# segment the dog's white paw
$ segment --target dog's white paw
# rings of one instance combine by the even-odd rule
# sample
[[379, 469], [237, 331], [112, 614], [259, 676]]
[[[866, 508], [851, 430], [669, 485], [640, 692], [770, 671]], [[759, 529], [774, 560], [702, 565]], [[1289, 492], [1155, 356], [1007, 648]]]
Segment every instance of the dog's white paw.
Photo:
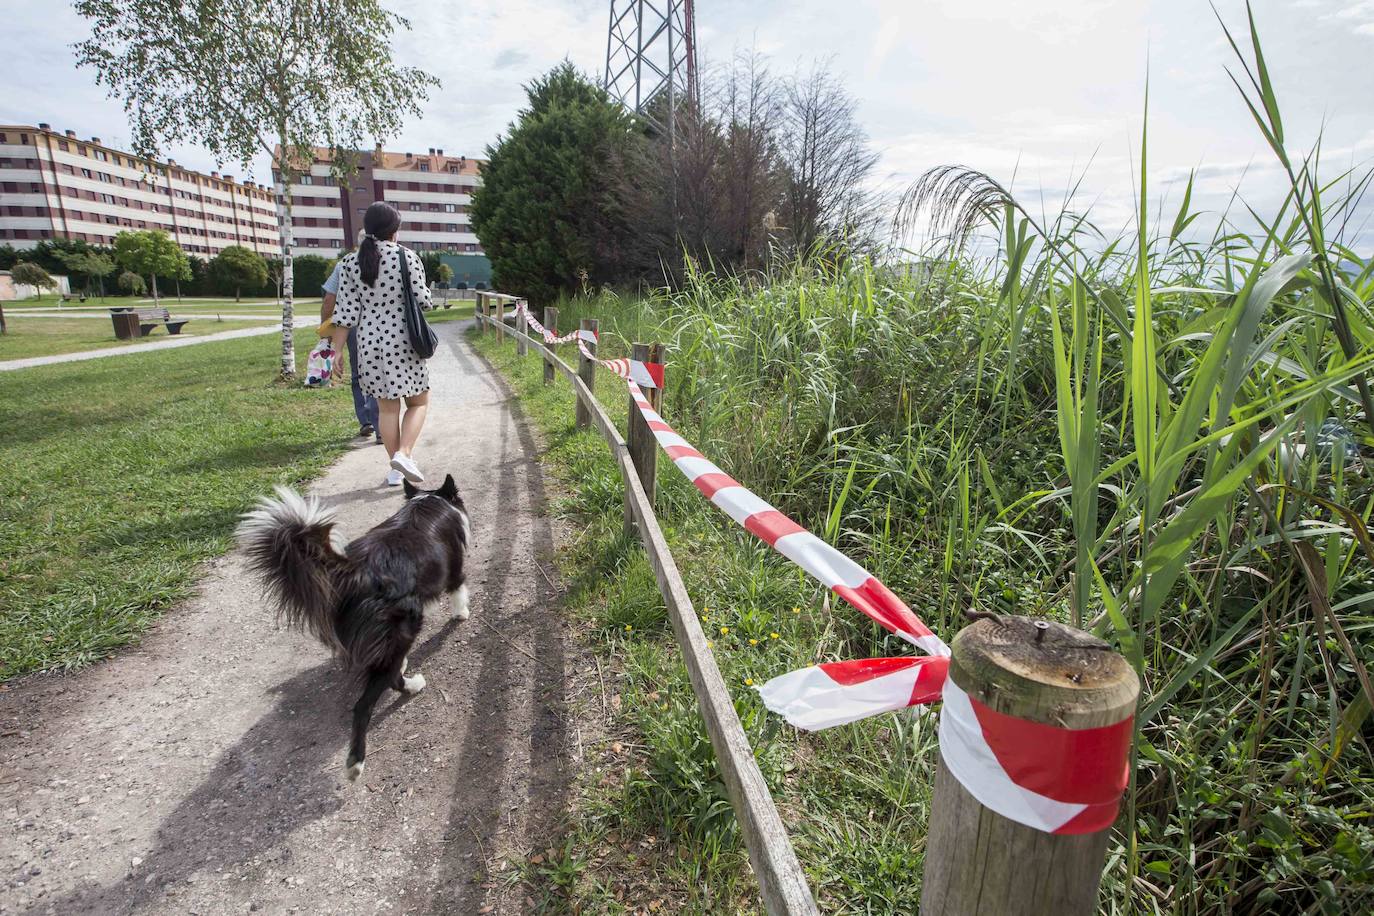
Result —
[[470, 609], [469, 592], [467, 586], [463, 584], [454, 595], [453, 603], [454, 613], [458, 620], [467, 620], [470, 616]]
[[350, 782], [356, 782], [363, 774], [365, 767], [365, 762], [361, 761], [346, 767], [345, 775]]
[[417, 694], [426, 687], [426, 681], [423, 674], [417, 674], [403, 677], [403, 691], [409, 694]]

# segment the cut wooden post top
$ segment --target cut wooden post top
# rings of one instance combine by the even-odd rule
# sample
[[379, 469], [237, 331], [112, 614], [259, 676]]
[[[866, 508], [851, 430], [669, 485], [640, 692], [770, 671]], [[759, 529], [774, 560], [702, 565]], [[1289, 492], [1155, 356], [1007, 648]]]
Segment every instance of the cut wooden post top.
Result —
[[1015, 616], [985, 618], [961, 630], [953, 641], [950, 675], [963, 690], [998, 712], [1024, 719], [1067, 728], [1089, 728], [1115, 724], [1131, 714], [1139, 694], [1139, 678], [1129, 662], [1102, 639], [1060, 623]]

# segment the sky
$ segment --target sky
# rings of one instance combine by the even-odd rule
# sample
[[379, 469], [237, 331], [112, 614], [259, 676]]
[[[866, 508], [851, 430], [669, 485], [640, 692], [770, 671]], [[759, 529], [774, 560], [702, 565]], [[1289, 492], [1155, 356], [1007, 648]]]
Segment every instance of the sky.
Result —
[[[696, 11], [700, 60], [705, 71], [741, 52], [758, 51], [780, 75], [826, 61], [858, 101], [858, 115], [880, 157], [874, 186], [898, 192], [930, 166], [955, 163], [990, 172], [1028, 200], [1057, 204], [1068, 187], [1077, 183], [1077, 207], [1091, 206], [1094, 220], [1108, 232], [1130, 225], [1138, 168], [1147, 71], [1149, 78], [1148, 197], [1171, 219], [1190, 169], [1199, 170], [1193, 207], [1219, 214], [1236, 194], [1262, 214], [1273, 213], [1283, 195], [1282, 175], [1226, 72], [1235, 62], [1206, 0], [792, 0], [699, 0]], [[513, 119], [524, 101], [523, 84], [566, 58], [593, 75], [604, 69], [609, 0], [383, 0], [384, 5], [410, 19], [414, 30], [395, 39], [397, 61], [433, 72], [444, 84], [400, 137], [387, 139], [387, 148], [480, 156]], [[1352, 166], [1374, 164], [1374, 0], [1253, 0], [1285, 123], [1289, 151], [1300, 156], [1322, 138], [1324, 174], [1334, 177]], [[105, 98], [89, 71], [76, 69], [70, 44], [85, 35], [85, 23], [65, 3], [0, 0], [7, 27], [6, 57], [0, 63], [0, 122], [45, 123], [125, 144], [130, 132], [120, 103]], [[207, 170], [218, 166], [202, 149], [175, 146], [165, 152], [184, 164]], [[1244, 34], [1243, 0], [1215, 0], [1222, 17]], [[1351, 226], [1350, 237], [1364, 257], [1374, 245], [1374, 221]], [[227, 166], [238, 177], [268, 178], [265, 159], [249, 171]]]

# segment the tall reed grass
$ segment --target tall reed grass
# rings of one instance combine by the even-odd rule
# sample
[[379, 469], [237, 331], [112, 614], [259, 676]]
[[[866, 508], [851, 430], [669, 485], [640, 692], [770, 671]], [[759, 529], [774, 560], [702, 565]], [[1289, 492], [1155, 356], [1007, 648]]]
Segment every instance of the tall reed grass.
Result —
[[[1198, 236], [1190, 189], [1168, 226], [1149, 221], [1148, 146], [1142, 133], [1138, 222], [1128, 238], [1103, 240], [1081, 214], [1038, 222], [991, 178], [959, 167], [935, 170], [913, 189], [905, 205], [949, 226], [956, 238], [994, 228], [1000, 250], [989, 260], [955, 252], [889, 267], [844, 260], [787, 264], [748, 279], [694, 271], [683, 288], [637, 300], [605, 294], [563, 303], [564, 320], [598, 316], [608, 350], [638, 339], [666, 342], [670, 364], [666, 414], [688, 439], [739, 479], [865, 562], [937, 630], [951, 637], [971, 610], [1053, 617], [1097, 630], [1128, 656], [1144, 679], [1132, 783], [1104, 884], [1104, 912], [1368, 912], [1374, 903], [1374, 778], [1369, 747], [1374, 618], [1374, 492], [1367, 376], [1374, 368], [1374, 261], [1348, 248], [1338, 230], [1368, 187], [1368, 174], [1321, 180], [1316, 154], [1294, 161], [1285, 150], [1281, 114], [1252, 21], [1248, 51], [1235, 41], [1238, 86], [1290, 181], [1286, 200], [1247, 233], [1224, 218], [1211, 238]], [[779, 666], [903, 651], [857, 615], [837, 607], [821, 639]]]
[[[602, 293], [562, 303], [563, 322], [599, 317], [604, 351], [621, 353], [631, 340], [665, 342], [670, 370], [665, 413], [685, 436], [729, 472], [868, 565], [939, 632], [952, 637], [970, 611], [1048, 616], [1097, 630], [1130, 658], [1144, 681], [1131, 783], [1104, 879], [1103, 913], [1369, 912], [1374, 906], [1374, 779], [1370, 753], [1374, 611], [1374, 453], [1367, 377], [1374, 366], [1374, 261], [1349, 248], [1341, 232], [1371, 182], [1368, 173], [1320, 178], [1318, 154], [1293, 159], [1253, 20], [1246, 43], [1233, 38], [1237, 86], [1288, 179], [1287, 196], [1275, 214], [1246, 214], [1250, 232], [1223, 216], [1212, 236], [1202, 234], [1190, 191], [1167, 226], [1149, 221], [1148, 145], [1142, 132], [1137, 225], [1119, 240], [1101, 238], [1083, 213], [1038, 220], [992, 178], [957, 166], [933, 171], [911, 190], [904, 211], [943, 223], [956, 241], [992, 229], [997, 255], [977, 258], [961, 247], [894, 265], [825, 258], [781, 265], [749, 278], [691, 271], [683, 288], [634, 299]], [[850, 843], [828, 861], [824, 900], [842, 911], [904, 911], [910, 863], [898, 850], [922, 842], [914, 820], [854, 810], [850, 794], [808, 793], [808, 780], [774, 778], [784, 809], [806, 811], [797, 828], [803, 858]], [[787, 733], [739, 699], [772, 777], [794, 765], [847, 774], [923, 818], [927, 796], [907, 777], [930, 762], [934, 741], [902, 719], [814, 737]], [[711, 586], [737, 595], [761, 631], [782, 630], [763, 676], [815, 661], [905, 652], [890, 636], [839, 606], [816, 627], [775, 626], [804, 587], [793, 569], [738, 539], [739, 581]], [[706, 533], [691, 489], [667, 487], [665, 513], [701, 540], [740, 538], [727, 521]], [[710, 779], [702, 747], [679, 737], [692, 771], [659, 779], [665, 796]], [[667, 713], [645, 728], [671, 729]]]

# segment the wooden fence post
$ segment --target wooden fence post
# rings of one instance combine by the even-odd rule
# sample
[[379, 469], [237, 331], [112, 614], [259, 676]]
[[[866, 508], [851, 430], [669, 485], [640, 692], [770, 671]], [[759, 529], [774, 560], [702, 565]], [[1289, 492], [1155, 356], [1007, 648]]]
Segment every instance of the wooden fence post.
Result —
[[[517, 311], [516, 330], [517, 351], [518, 355], [523, 356], [527, 355], [528, 351], [526, 336], [528, 329], [528, 324], [525, 311]], [[516, 304], [518, 310], [523, 307], [527, 310], [528, 304], [525, 300], [517, 299]]]
[[[587, 387], [589, 391], [595, 392], [595, 363], [582, 354], [579, 348], [578, 369], [578, 374]], [[589, 427], [591, 422], [591, 415], [590, 411], [579, 398], [576, 407], [576, 428], [585, 429]], [[597, 319], [583, 318], [580, 324], [580, 329], [597, 332], [599, 323]], [[594, 356], [597, 351], [597, 343], [593, 341], [583, 341], [586, 347]]]
[[[984, 912], [1015, 916], [1091, 916], [1094, 912], [1111, 827], [1094, 834], [1062, 835], [1046, 833], [1011, 820], [981, 805], [950, 772], [942, 755], [935, 778], [931, 816], [926, 837], [921, 916], [973, 916]], [[1075, 729], [1100, 727], [1119, 723], [1134, 713], [1140, 681], [1128, 662], [1097, 637], [1062, 624], [1009, 616], [981, 620], [963, 629], [953, 641], [949, 676], [964, 692], [996, 711], [1028, 721]]]
[[[554, 307], [545, 307], [543, 319], [546, 330], [557, 336], [557, 329], [558, 309]], [[544, 361], [544, 371], [543, 378], [545, 386], [553, 383], [555, 378], [555, 370], [552, 361], [546, 357]], [[546, 345], [550, 351], [556, 351], [557, 344], [550, 343]]]
[[4, 334], [7, 333], [7, 328], [4, 314], [3, 307], [0, 307], [0, 334]]
[[486, 326], [485, 295], [482, 291], [474, 291], [475, 303], [475, 316], [477, 328], [480, 334], [485, 335], [487, 330]]
[[[656, 440], [634, 400], [631, 396], [628, 400], [629, 411], [627, 427], [627, 447], [650, 506], [654, 506], [656, 489], [656, 473], [658, 449]], [[633, 343], [632, 348], [632, 359], [643, 362], [661, 362], [662, 344]], [[662, 390], [657, 388], [641, 389], [656, 412], [660, 409], [662, 398]], [[626, 518], [626, 536], [633, 534], [632, 519]]]

